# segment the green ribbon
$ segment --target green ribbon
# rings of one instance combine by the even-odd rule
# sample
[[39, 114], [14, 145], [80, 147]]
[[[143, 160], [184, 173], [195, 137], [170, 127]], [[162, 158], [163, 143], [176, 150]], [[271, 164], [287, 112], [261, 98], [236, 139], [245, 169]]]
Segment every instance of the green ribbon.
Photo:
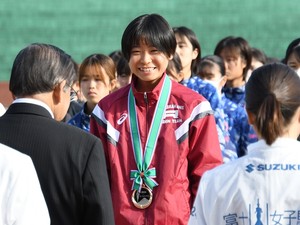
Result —
[[137, 117], [135, 99], [131, 88], [129, 92], [128, 103], [130, 123], [131, 135], [135, 160], [137, 166], [137, 170], [131, 170], [130, 174], [130, 178], [133, 182], [132, 189], [141, 191], [140, 190], [143, 184], [143, 183], [147, 186], [152, 190], [152, 189], [159, 184], [153, 179], [156, 178], [156, 168], [149, 168], [154, 154], [157, 141], [159, 135], [166, 106], [170, 96], [171, 90], [171, 81], [169, 77], [165, 76], [164, 82], [159, 97], [151, 124], [145, 147], [144, 156], [143, 154], [140, 136], [138, 126], [139, 128]]

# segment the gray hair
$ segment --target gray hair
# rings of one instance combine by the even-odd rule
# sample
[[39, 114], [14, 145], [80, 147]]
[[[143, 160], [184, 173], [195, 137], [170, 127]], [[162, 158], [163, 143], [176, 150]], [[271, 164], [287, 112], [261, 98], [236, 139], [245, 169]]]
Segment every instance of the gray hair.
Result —
[[9, 88], [13, 95], [17, 97], [20, 97], [34, 94], [50, 92], [62, 81], [66, 80], [66, 85], [71, 86], [77, 75], [77, 65], [71, 57], [62, 50], [55, 46], [47, 44], [34, 43], [26, 47], [19, 52], [14, 61], [10, 79]]

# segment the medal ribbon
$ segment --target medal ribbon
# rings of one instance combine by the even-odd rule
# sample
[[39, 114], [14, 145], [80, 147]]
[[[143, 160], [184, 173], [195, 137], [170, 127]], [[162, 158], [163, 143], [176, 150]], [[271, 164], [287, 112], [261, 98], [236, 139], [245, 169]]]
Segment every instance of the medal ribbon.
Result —
[[170, 96], [171, 88], [171, 81], [169, 77], [165, 75], [165, 79], [159, 97], [151, 124], [145, 147], [144, 156], [143, 154], [140, 136], [138, 126], [138, 121], [137, 117], [135, 99], [133, 95], [132, 88], [130, 89], [128, 98], [129, 112], [131, 134], [131, 138], [133, 146], [133, 150], [136, 164], [137, 166], [137, 170], [131, 170], [130, 177], [133, 182], [132, 189], [140, 191], [142, 187], [143, 183], [152, 190], [156, 186], [158, 185], [154, 178], [156, 178], [156, 172], [155, 168], [148, 168], [152, 160], [160, 131], [163, 117], [166, 107], [168, 101]]

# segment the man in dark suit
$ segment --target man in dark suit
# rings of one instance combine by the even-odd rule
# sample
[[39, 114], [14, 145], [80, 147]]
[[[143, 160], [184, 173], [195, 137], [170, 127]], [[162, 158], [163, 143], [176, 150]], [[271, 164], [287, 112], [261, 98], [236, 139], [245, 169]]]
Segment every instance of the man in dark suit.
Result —
[[107, 225], [114, 224], [113, 212], [108, 178], [106, 168], [105, 158], [101, 141], [96, 137], [73, 126], [60, 122], [66, 114], [70, 100], [70, 88], [77, 72], [70, 56], [55, 46], [44, 44], [32, 44], [20, 51], [14, 62], [11, 74], [9, 87], [15, 99], [6, 112], [0, 119], [0, 142], [18, 150], [30, 156], [33, 160], [48, 208], [52, 225]]

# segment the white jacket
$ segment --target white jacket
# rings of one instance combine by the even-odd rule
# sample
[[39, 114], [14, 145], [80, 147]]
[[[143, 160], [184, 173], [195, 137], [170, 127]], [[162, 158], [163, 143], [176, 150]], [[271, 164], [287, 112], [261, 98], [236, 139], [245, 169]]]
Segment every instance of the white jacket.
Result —
[[5, 107], [1, 104], [3, 103], [0, 103], [0, 116], [2, 116], [6, 111]]
[[205, 173], [202, 177], [189, 221], [189, 225], [199, 224], [200, 225], [252, 225], [295, 224], [300, 224], [300, 142], [292, 139], [284, 138], [278, 138], [270, 147], [262, 140], [248, 146], [249, 154], [227, 164], [222, 165]]
[[50, 220], [47, 207], [45, 202], [34, 166], [30, 157], [0, 143], [0, 225], [50, 225]]

